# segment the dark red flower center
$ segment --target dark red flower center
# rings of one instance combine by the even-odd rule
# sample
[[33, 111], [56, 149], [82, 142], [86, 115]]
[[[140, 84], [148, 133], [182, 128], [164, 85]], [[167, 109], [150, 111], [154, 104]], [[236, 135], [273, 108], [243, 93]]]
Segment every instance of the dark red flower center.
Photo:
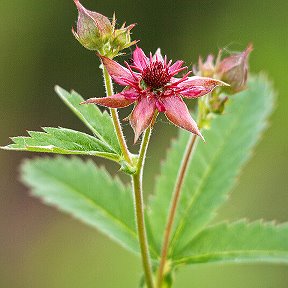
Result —
[[168, 67], [164, 63], [157, 61], [153, 62], [152, 62], [143, 70], [142, 74], [142, 78], [146, 85], [151, 88], [154, 89], [158, 89], [165, 86], [170, 80], [171, 78]]

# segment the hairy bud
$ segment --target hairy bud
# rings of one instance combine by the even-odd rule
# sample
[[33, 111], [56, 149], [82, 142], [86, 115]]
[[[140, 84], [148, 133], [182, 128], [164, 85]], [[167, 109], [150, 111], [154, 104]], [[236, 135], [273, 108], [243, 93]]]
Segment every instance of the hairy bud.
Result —
[[228, 57], [223, 59], [217, 66], [217, 73], [220, 77], [220, 79], [230, 84], [232, 91], [236, 92], [240, 91], [246, 88], [246, 84], [248, 75], [248, 57], [253, 49], [252, 43], [243, 52], [234, 54]]
[[77, 32], [72, 27], [72, 32], [77, 40], [87, 49], [94, 51], [97, 51], [100, 55], [112, 58], [118, 55], [120, 51], [134, 44], [138, 41], [131, 41], [130, 32], [136, 24], [129, 25], [127, 28], [124, 24], [120, 29], [115, 29], [116, 22], [115, 15], [113, 18], [112, 24], [107, 17], [99, 13], [92, 11], [88, 10], [82, 6], [79, 0], [74, 0], [78, 11]]
[[75, 32], [73, 28], [72, 31], [76, 39], [87, 49], [92, 50], [99, 51], [108, 40], [109, 36], [112, 32], [113, 28], [108, 18], [103, 15], [96, 12], [90, 11], [86, 9], [82, 6], [78, 0], [74, 0], [78, 10], [77, 32]]
[[137, 41], [135, 41], [131, 42], [131, 37], [130, 32], [135, 26], [135, 24], [132, 24], [126, 27], [125, 28], [125, 24], [123, 24], [123, 25], [120, 29], [116, 29], [114, 32], [114, 37], [112, 45], [113, 46], [119, 49], [119, 51], [120, 51], [131, 46], [132, 45], [136, 44]]

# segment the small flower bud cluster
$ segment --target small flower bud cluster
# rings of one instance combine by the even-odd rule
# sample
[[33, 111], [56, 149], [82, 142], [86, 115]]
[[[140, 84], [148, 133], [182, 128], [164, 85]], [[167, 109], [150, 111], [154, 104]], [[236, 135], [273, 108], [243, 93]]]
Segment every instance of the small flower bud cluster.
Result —
[[198, 66], [193, 69], [195, 74], [207, 77], [214, 77], [229, 84], [230, 86], [230, 93], [234, 94], [241, 91], [245, 89], [248, 75], [248, 58], [253, 48], [251, 43], [243, 52], [235, 53], [221, 60], [222, 56], [222, 50], [219, 51], [216, 61], [214, 61], [214, 55], [209, 55], [205, 61], [200, 57], [198, 62]]
[[98, 52], [101, 56], [105, 56], [109, 58], [113, 58], [121, 53], [121, 51], [135, 44], [138, 41], [131, 41], [131, 35], [130, 37], [131, 30], [135, 27], [135, 23], [125, 27], [125, 22], [120, 29], [115, 29], [116, 23], [116, 19], [114, 14], [112, 22], [105, 16], [99, 13], [92, 11], [88, 10], [82, 6], [78, 0], [74, 0], [78, 10], [77, 32], [72, 27], [72, 32], [77, 40], [87, 49]]
[[[222, 50], [220, 50], [216, 59], [216, 61], [213, 55], [209, 55], [205, 61], [200, 57], [198, 62], [198, 66], [193, 66], [193, 71], [196, 75], [215, 78], [225, 82], [231, 86], [227, 87], [220, 87], [215, 90], [211, 94], [206, 96], [207, 98], [202, 99], [199, 104], [200, 122], [200, 126], [203, 128], [209, 128], [210, 124], [210, 119], [213, 118], [213, 114], [222, 114], [224, 111], [226, 103], [228, 99], [227, 94], [234, 94], [246, 89], [248, 74], [248, 58], [253, 48], [251, 43], [243, 52], [235, 53], [223, 59], [222, 59]], [[220, 92], [225, 92], [225, 96]]]

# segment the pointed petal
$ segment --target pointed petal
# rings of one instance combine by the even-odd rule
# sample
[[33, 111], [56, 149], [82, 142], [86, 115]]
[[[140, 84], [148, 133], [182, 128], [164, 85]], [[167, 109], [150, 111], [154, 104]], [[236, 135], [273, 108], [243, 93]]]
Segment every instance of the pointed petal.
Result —
[[155, 105], [156, 103], [156, 107], [159, 112], [165, 112], [165, 106], [163, 104], [161, 99], [159, 98], [157, 99]]
[[122, 66], [118, 63], [115, 61], [108, 58], [104, 56], [100, 56], [103, 63], [109, 74], [113, 79], [115, 82], [121, 85], [127, 86], [128, 85], [126, 80], [130, 81], [131, 82], [135, 82], [135, 78], [133, 77], [128, 69]]
[[191, 77], [190, 77], [184, 82], [181, 84], [183, 85], [187, 84], [192, 86], [228, 86], [230, 85], [222, 81], [215, 79], [207, 77], [195, 76]]
[[170, 121], [175, 125], [191, 132], [199, 136], [204, 140], [204, 139], [200, 132], [196, 123], [192, 118], [185, 103], [184, 102], [180, 97], [174, 96], [170, 96], [172, 97], [167, 97], [162, 100], [165, 107], [166, 111], [164, 112], [169, 121]]
[[185, 62], [181, 60], [177, 60], [179, 61], [176, 61], [173, 65], [169, 67], [169, 73], [175, 75], [175, 73], [173, 73], [181, 68], [181, 67], [184, 63]]
[[108, 97], [98, 98], [91, 98], [81, 103], [82, 104], [90, 104], [90, 103], [99, 105], [111, 108], [123, 108], [128, 106], [135, 102], [135, 99], [127, 99], [124, 95], [120, 94], [116, 94]]
[[197, 89], [189, 88], [191, 89], [186, 89], [182, 91], [179, 93], [182, 97], [190, 99], [193, 98], [198, 98], [204, 96], [212, 91], [214, 89], [207, 89], [201, 88]]
[[202, 86], [191, 86], [181, 91], [179, 94], [181, 94], [181, 96], [183, 96], [187, 98], [197, 98], [202, 96], [210, 92], [209, 90], [207, 93], [207, 89]]
[[141, 70], [143, 70], [148, 65], [149, 61], [148, 57], [145, 54], [141, 48], [137, 47], [136, 48], [133, 53], [133, 61], [135, 66]]
[[143, 97], [138, 103], [135, 107], [130, 117], [130, 123], [134, 131], [135, 135], [134, 140], [135, 144], [137, 140], [144, 130], [146, 130], [151, 123], [156, 108], [155, 104], [155, 100], [156, 99], [152, 98]]
[[229, 85], [222, 81], [215, 79], [206, 77], [195, 76], [191, 77], [190, 77], [186, 80], [177, 86], [183, 90], [179, 93], [185, 97], [190, 98], [197, 98], [205, 95], [211, 92], [215, 87], [220, 86], [229, 86]]
[[121, 95], [125, 96], [126, 99], [131, 100], [132, 100], [136, 101], [140, 96], [140, 95], [135, 89], [131, 88], [130, 89], [124, 90], [119, 94], [123, 94]]
[[154, 62], [156, 60], [157, 60], [161, 62], [164, 62], [163, 56], [162, 55], [161, 50], [162, 49], [158, 48], [155, 53], [153, 57]]

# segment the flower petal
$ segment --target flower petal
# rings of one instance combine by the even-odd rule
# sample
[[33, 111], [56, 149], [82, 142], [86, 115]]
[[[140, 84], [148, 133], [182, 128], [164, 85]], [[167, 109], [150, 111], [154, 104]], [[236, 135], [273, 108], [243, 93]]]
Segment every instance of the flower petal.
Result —
[[135, 102], [135, 99], [128, 99], [121, 93], [117, 94], [115, 94], [111, 96], [107, 97], [99, 98], [91, 98], [81, 103], [82, 104], [88, 104], [93, 103], [91, 104], [96, 104], [107, 107], [112, 108], [123, 108], [128, 106]]
[[187, 98], [197, 98], [202, 96], [208, 93], [206, 88], [205, 88], [202, 86], [192, 86], [185, 89], [180, 91], [182, 92], [178, 93], [182, 95], [180, 96], [183, 96]]
[[191, 132], [199, 136], [204, 140], [204, 139], [196, 123], [191, 116], [186, 105], [182, 99], [180, 97], [176, 96], [170, 96], [172, 97], [167, 97], [162, 100], [163, 103], [165, 107], [166, 111], [164, 112], [169, 121], [170, 121], [175, 125]]
[[139, 137], [145, 129], [147, 129], [149, 125], [150, 125], [153, 118], [154, 113], [156, 109], [155, 100], [156, 99], [152, 98], [143, 97], [137, 104], [131, 114], [130, 119], [130, 123], [134, 131], [135, 134], [134, 141], [135, 144]]
[[157, 110], [160, 112], [165, 112], [165, 106], [163, 104], [161, 99], [159, 98], [158, 98], [155, 103], [156, 105]]
[[140, 95], [135, 89], [131, 88], [130, 89], [126, 89], [125, 91], [125, 89], [119, 94], [123, 94], [121, 95], [125, 96], [126, 99], [130, 100], [134, 100], [134, 101], [138, 99], [140, 96]]
[[162, 55], [161, 50], [162, 49], [158, 48], [155, 53], [153, 57], [154, 62], [156, 60], [163, 63], [164, 61], [164, 59]]
[[186, 69], [186, 66], [185, 68], [183, 67], [184, 69], [181, 69], [181, 67], [184, 63], [185, 62], [181, 60], [177, 60], [179, 61], [176, 61], [173, 65], [169, 67], [169, 73], [172, 75], [174, 75], [183, 70]]
[[100, 56], [103, 63], [109, 74], [113, 79], [115, 82], [121, 85], [127, 86], [128, 84], [126, 83], [131, 82], [135, 82], [135, 78], [133, 77], [128, 69], [122, 66], [118, 63], [115, 61], [108, 58], [104, 56]]
[[148, 57], [145, 54], [141, 48], [137, 47], [136, 48], [133, 53], [133, 61], [135, 66], [141, 70], [143, 70], [148, 65], [149, 61]]
[[229, 86], [229, 85], [222, 81], [215, 79], [206, 77], [195, 76], [191, 77], [181, 83], [179, 83], [178, 87], [181, 88], [181, 92], [178, 92], [185, 97], [190, 98], [197, 98], [205, 95], [211, 92], [215, 87], [220, 86]]

